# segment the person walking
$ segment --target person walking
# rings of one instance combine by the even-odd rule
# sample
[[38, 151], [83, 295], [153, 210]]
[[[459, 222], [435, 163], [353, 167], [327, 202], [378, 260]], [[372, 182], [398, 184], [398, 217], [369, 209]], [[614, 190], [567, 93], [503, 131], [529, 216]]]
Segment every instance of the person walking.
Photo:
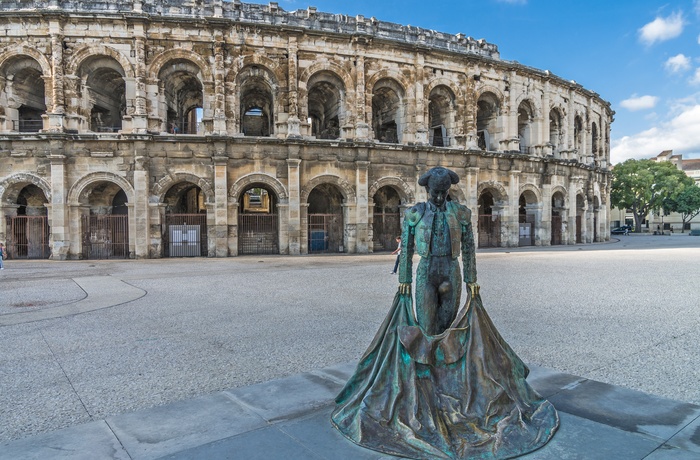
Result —
[[3, 243], [0, 243], [0, 270], [4, 270], [3, 260], [7, 258], [7, 253]]
[[397, 245], [397, 249], [392, 252], [391, 254], [393, 255], [397, 255], [394, 267], [392, 271], [391, 270], [391, 274], [396, 274], [398, 269], [400, 259], [401, 249], [401, 237], [397, 235], [396, 239]]

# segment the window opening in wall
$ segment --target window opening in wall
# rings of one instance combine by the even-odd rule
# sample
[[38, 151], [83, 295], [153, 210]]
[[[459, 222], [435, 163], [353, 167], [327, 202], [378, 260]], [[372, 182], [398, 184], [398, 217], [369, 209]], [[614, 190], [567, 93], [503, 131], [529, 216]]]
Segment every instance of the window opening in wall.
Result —
[[42, 116], [45, 111], [44, 111], [21, 105], [18, 111], [19, 118], [16, 130], [20, 132], [37, 132], [43, 129], [43, 121]]
[[496, 141], [493, 136], [499, 132], [498, 128], [499, 104], [497, 96], [489, 92], [487, 92], [481, 95], [477, 103], [477, 134], [483, 132], [484, 136], [478, 140], [480, 148], [487, 151], [495, 150], [492, 144]]
[[383, 80], [375, 86], [375, 91], [372, 98], [372, 125], [375, 137], [379, 142], [392, 143], [399, 143], [401, 134], [400, 128], [403, 122], [403, 112], [401, 94], [399, 85], [391, 80]]
[[268, 122], [261, 107], [253, 107], [246, 111], [243, 118], [243, 132], [245, 136], [269, 136], [268, 126]]
[[319, 139], [339, 139], [341, 134], [340, 131], [341, 117], [343, 116], [343, 107], [344, 89], [342, 80], [336, 75], [327, 71], [322, 71], [312, 76], [309, 81], [308, 85], [309, 89], [308, 96], [308, 115], [311, 120], [311, 135]]

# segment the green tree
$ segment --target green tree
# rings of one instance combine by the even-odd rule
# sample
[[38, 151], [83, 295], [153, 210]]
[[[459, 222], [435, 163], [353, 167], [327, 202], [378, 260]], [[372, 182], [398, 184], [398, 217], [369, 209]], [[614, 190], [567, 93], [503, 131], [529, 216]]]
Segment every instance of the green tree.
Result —
[[683, 223], [681, 231], [684, 232], [686, 222], [688, 222], [700, 213], [700, 188], [695, 184], [683, 188], [674, 199], [669, 200], [668, 207], [669, 211], [681, 214], [682, 221]]
[[622, 209], [630, 209], [634, 216], [636, 232], [641, 232], [642, 221], [650, 212], [662, 210], [665, 205], [670, 207], [678, 195], [683, 189], [693, 184], [693, 180], [670, 162], [657, 162], [645, 159], [641, 160], [631, 159], [616, 165], [612, 172], [613, 176], [611, 188], [611, 204]]

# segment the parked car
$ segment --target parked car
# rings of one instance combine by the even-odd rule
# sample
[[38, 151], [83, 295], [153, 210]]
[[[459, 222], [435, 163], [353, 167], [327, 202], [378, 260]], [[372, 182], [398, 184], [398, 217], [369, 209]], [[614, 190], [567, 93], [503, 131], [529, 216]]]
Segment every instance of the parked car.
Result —
[[627, 225], [625, 225], [611, 230], [611, 234], [615, 235], [622, 234], [627, 235], [631, 230], [631, 226]]

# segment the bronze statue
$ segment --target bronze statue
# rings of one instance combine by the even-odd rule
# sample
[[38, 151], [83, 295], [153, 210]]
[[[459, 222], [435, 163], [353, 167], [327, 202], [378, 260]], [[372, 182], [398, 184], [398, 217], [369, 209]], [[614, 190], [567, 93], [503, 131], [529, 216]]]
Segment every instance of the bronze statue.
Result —
[[[476, 281], [475, 254], [470, 210], [449, 199], [449, 188], [460, 180], [456, 173], [437, 166], [419, 178], [419, 185], [428, 187], [428, 203], [419, 203], [406, 212], [402, 230], [399, 287], [390, 311], [358, 365], [355, 372], [336, 399], [337, 406], [332, 415], [332, 423], [346, 437], [359, 445], [389, 454], [418, 459], [495, 459], [510, 458], [530, 452], [546, 444], [557, 429], [559, 422], [556, 410], [526, 383], [528, 368], [502, 338], [484, 310]], [[411, 295], [413, 252], [422, 256], [416, 271], [415, 315]], [[468, 287], [466, 303], [460, 308], [462, 280]], [[460, 273], [459, 254], [463, 258], [464, 276]]]

